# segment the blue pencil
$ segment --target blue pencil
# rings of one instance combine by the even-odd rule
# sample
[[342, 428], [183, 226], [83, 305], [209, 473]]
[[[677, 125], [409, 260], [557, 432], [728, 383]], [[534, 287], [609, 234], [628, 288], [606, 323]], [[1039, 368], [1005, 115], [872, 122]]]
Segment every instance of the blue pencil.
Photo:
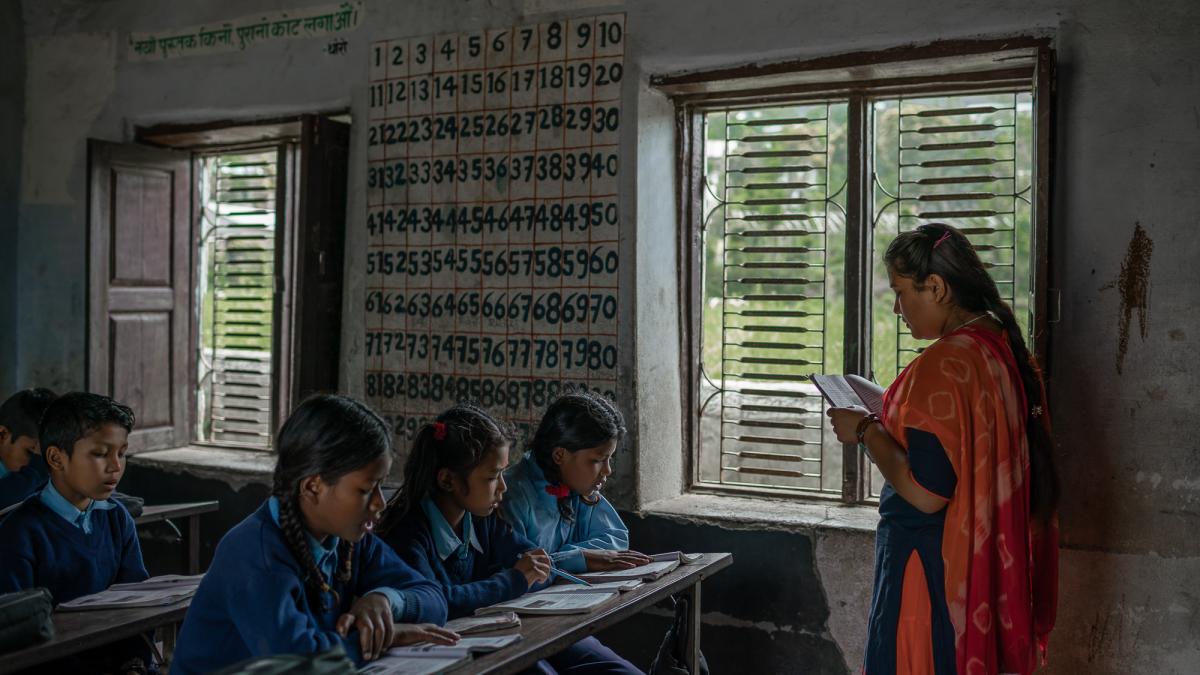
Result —
[[551, 568], [555, 574], [571, 582], [585, 586], [591, 586], [592, 584], [587, 581], [563, 571], [556, 567]]

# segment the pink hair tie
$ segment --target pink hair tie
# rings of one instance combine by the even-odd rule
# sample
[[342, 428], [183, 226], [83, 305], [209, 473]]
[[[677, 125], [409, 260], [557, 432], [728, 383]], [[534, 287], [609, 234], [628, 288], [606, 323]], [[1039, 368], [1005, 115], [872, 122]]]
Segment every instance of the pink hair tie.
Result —
[[935, 243], [932, 248], [935, 250], [944, 242], [951, 237], [951, 231], [947, 230]]

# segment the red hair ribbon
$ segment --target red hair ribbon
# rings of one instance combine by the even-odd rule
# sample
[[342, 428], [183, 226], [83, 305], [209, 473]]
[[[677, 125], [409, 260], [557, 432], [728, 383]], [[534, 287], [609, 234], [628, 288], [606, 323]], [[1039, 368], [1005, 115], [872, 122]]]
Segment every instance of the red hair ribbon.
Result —
[[550, 495], [560, 499], [567, 497], [570, 493], [570, 488], [564, 484], [559, 484], [557, 485], [547, 485], [544, 489]]
[[441, 441], [445, 439], [447, 434], [447, 428], [445, 423], [439, 421], [433, 423], [433, 437], [435, 441]]
[[936, 241], [932, 248], [935, 250], [945, 241], [950, 238], [951, 234], [951, 230], [946, 230], [944, 234]]

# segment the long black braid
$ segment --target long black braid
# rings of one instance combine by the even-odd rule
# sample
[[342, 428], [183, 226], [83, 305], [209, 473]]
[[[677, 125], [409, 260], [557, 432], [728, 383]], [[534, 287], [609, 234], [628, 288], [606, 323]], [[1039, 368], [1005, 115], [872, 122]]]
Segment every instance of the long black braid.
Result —
[[[558, 484], [562, 482], [561, 472], [553, 457], [554, 449], [560, 447], [572, 453], [585, 449], [594, 448], [615, 440], [619, 445], [626, 432], [623, 416], [614, 404], [602, 395], [589, 390], [581, 389], [561, 396], [548, 407], [529, 446], [534, 458], [549, 483]], [[575, 520], [570, 493], [558, 499], [557, 503], [560, 514], [569, 522]], [[585, 505], [594, 506], [601, 498], [597, 495], [594, 499], [582, 498]]]
[[[323, 599], [326, 594], [332, 595], [334, 607], [340, 602], [340, 594], [323, 578], [307, 542], [308, 531], [299, 502], [300, 483], [305, 477], [318, 476], [328, 485], [392, 452], [391, 435], [385, 423], [365, 405], [348, 397], [333, 395], [316, 395], [303, 402], [291, 415], [280, 430], [276, 444], [278, 457], [273, 480], [272, 495], [279, 500], [279, 523], [287, 547], [302, 567], [305, 587]], [[339, 569], [335, 577], [340, 586], [351, 581], [355, 544], [342, 539], [338, 549]]]
[[1059, 482], [1051, 454], [1052, 444], [1041, 371], [1034, 356], [1029, 353], [1019, 325], [1011, 308], [1000, 296], [997, 286], [983, 265], [969, 239], [955, 228], [945, 224], [935, 223], [920, 226], [914, 230], [900, 234], [889, 246], [884, 256], [885, 264], [897, 274], [911, 279], [919, 289], [929, 274], [937, 274], [946, 280], [956, 305], [970, 312], [989, 312], [1000, 322], [1013, 352], [1028, 402], [1025, 422], [1031, 465], [1030, 512], [1036, 518], [1045, 521], [1054, 513], [1059, 497]]

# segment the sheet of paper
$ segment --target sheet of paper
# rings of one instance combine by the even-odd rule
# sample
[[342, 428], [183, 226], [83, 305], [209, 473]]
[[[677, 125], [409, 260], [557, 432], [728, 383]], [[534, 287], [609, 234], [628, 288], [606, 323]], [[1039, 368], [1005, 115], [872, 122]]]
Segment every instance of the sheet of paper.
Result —
[[510, 611], [547, 614], [561, 614], [586, 612], [614, 597], [612, 593], [585, 593], [560, 593], [544, 594], [538, 593], [528, 594], [514, 600], [479, 609], [476, 613], [489, 613], [489, 611]]
[[460, 634], [487, 631], [519, 626], [521, 621], [514, 612], [505, 612], [500, 614], [481, 616], [474, 616], [462, 617], [449, 621], [444, 627]]
[[589, 581], [603, 581], [611, 579], [656, 578], [678, 566], [678, 559], [655, 562], [628, 569], [586, 573], [578, 576]]
[[643, 584], [639, 579], [629, 581], [613, 581], [593, 584], [586, 586], [573, 583], [556, 584], [534, 593], [570, 593], [605, 592], [618, 593], [622, 591], [632, 590]]
[[80, 597], [58, 605], [57, 609], [63, 611], [131, 607], [148, 607], [168, 605], [194, 595], [195, 588], [171, 588], [165, 589], [106, 590], [99, 593]]
[[424, 656], [420, 657], [404, 656], [393, 656], [389, 654], [361, 668], [358, 673], [368, 675], [433, 675], [444, 671], [463, 661], [466, 657], [438, 657]]

